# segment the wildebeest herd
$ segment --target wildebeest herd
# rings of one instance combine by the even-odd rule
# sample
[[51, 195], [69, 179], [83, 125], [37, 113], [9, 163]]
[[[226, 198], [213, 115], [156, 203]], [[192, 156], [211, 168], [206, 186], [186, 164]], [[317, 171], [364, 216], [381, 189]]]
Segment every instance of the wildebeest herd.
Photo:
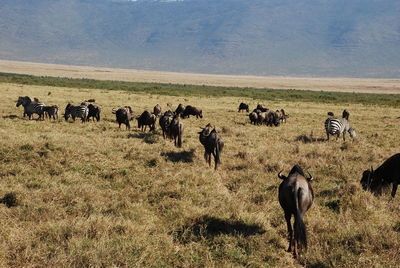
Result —
[[[279, 187], [278, 195], [279, 203], [284, 211], [289, 237], [289, 244], [288, 251], [292, 252], [294, 256], [298, 256], [300, 248], [307, 249], [307, 240], [306, 227], [303, 220], [304, 215], [311, 206], [314, 200], [314, 194], [311, 185], [313, 178], [310, 173], [308, 178], [300, 166], [295, 164], [287, 176], [282, 175], [282, 170], [277, 176], [283, 180]], [[135, 118], [138, 124], [138, 128], [145, 132], [148, 126], [150, 131], [155, 131], [157, 118], [162, 131], [163, 138], [173, 140], [175, 146], [181, 148], [183, 145], [184, 125], [181, 119], [190, 117], [203, 118], [203, 111], [195, 106], [179, 104], [174, 111], [172, 105], [168, 104], [169, 109], [163, 113], [161, 105], [157, 104], [151, 113], [146, 110], [136, 117], [130, 105], [112, 109], [112, 113], [115, 114], [118, 125], [124, 124], [129, 131], [131, 127], [130, 122]], [[395, 196], [400, 179], [400, 153], [392, 156], [375, 170], [371, 168], [364, 171], [360, 182], [363, 189], [378, 194], [382, 194], [382, 189], [392, 184], [392, 197]], [[284, 109], [271, 110], [258, 104], [254, 110], [250, 112], [249, 105], [241, 102], [237, 112], [247, 111], [251, 125], [279, 126], [287, 121], [288, 115]], [[211, 166], [211, 156], [214, 156], [215, 171], [221, 162], [221, 153], [224, 147], [224, 141], [213, 125], [208, 124], [198, 132], [200, 142], [204, 147], [204, 159]], [[32, 101], [30, 97], [26, 96], [17, 98], [16, 107], [22, 105], [24, 109], [23, 116], [32, 119], [32, 114], [39, 114], [38, 120], [44, 120], [46, 116], [51, 120], [58, 120], [59, 107], [55, 105], [47, 106], [36, 98]], [[70, 117], [75, 121], [77, 117], [84, 123], [90, 121], [90, 117], [97, 121], [101, 119], [101, 109], [98, 105], [94, 104], [95, 100], [90, 99], [76, 106], [68, 103], [65, 108], [64, 117], [67, 122]], [[328, 116], [325, 121], [324, 126], [328, 140], [332, 134], [338, 138], [342, 134], [344, 140], [347, 131], [352, 138], [356, 137], [356, 133], [350, 122], [350, 113], [344, 109], [341, 118], [336, 118], [332, 112], [328, 112]], [[294, 216], [294, 225], [290, 224], [292, 215]]]

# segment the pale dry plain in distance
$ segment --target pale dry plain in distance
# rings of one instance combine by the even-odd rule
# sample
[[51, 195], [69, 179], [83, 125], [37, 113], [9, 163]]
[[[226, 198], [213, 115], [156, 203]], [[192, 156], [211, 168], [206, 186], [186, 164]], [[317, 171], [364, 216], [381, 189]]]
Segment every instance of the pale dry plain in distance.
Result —
[[[399, 151], [398, 127], [400, 122], [400, 108], [381, 105], [316, 103], [289, 101], [273, 101], [236, 97], [218, 97], [170, 96], [114, 90], [71, 88], [0, 83], [0, 197], [12, 191], [18, 198], [18, 205], [10, 208], [0, 204], [0, 267], [302, 267], [305, 263], [309, 267], [397, 267], [400, 262], [400, 193], [393, 200], [390, 195], [376, 196], [361, 189], [359, 182], [363, 171], [372, 165], [376, 168], [385, 159]], [[309, 241], [309, 251], [296, 261], [287, 251], [287, 231], [283, 213], [276, 197], [280, 180], [276, 175], [281, 169], [286, 174], [294, 164], [299, 164], [314, 176], [315, 202], [305, 217]], [[168, 102], [175, 108], [179, 103], [194, 104], [204, 110], [204, 119], [184, 119], [183, 149], [174, 147], [172, 142], [163, 140], [158, 123], [156, 133], [141, 132], [133, 120], [131, 132], [118, 128], [111, 108], [131, 104], [136, 115], [158, 103], [165, 109]], [[102, 121], [89, 123], [57, 121], [41, 121], [22, 119], [22, 108], [14, 105], [20, 95], [35, 97], [46, 103], [59, 105], [61, 115], [68, 101], [76, 104], [93, 97], [102, 108]], [[203, 149], [198, 139], [198, 131], [209, 122], [215, 124], [226, 144], [221, 156], [222, 162], [217, 172], [207, 166], [203, 158]], [[246, 113], [237, 113], [237, 106], [242, 101], [250, 103], [252, 109], [258, 102], [272, 109], [284, 108], [290, 115], [287, 123], [279, 127], [252, 126]], [[324, 122], [328, 110], [340, 115], [344, 107], [351, 112], [350, 119], [358, 134], [356, 139], [325, 141]], [[48, 70], [31, 66], [26, 70], [36, 75], [61, 76], [72, 76], [76, 70], [76, 77], [84, 77], [80, 67], [65, 67], [44, 65]], [[109, 72], [95, 71], [104, 69], [88, 67], [93, 78], [106, 78]], [[134, 77], [133, 73], [116, 73], [114, 79]], [[7, 72], [25, 73], [8, 67]]]
[[195, 85], [246, 87], [262, 88], [312, 90], [318, 91], [349, 92], [376, 93], [383, 94], [400, 93], [400, 79], [377, 79], [355, 78], [320, 78], [282, 77], [227, 75], [220, 75], [165, 72], [141, 70], [109, 68], [82, 66], [78, 66], [51, 64], [24, 62], [0, 60], [0, 72], [9, 73], [25, 74], [39, 76], [46, 76], [76, 78], [82, 78], [102, 80], [112, 80], [134, 82], [144, 82], [165, 83]]

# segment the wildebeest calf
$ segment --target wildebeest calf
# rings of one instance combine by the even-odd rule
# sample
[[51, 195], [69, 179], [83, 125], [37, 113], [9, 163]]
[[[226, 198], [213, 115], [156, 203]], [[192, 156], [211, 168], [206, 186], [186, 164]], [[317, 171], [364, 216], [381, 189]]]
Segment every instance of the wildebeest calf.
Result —
[[363, 173], [362, 178], [360, 182], [364, 190], [369, 190], [377, 194], [381, 194], [383, 188], [387, 187], [391, 184], [393, 184], [391, 195], [393, 197], [395, 196], [398, 186], [400, 182], [400, 153], [394, 155], [389, 158], [380, 166], [374, 171], [371, 166], [371, 170], [365, 170]]
[[220, 158], [220, 153], [221, 153], [224, 146], [224, 143], [222, 139], [217, 132], [214, 127], [212, 127], [210, 123], [204, 128], [202, 128], [202, 130], [199, 134], [199, 139], [201, 143], [204, 147], [205, 148], [204, 157], [206, 161], [211, 167], [211, 153], [214, 157], [215, 163], [215, 170], [217, 170], [217, 166], [221, 163]]
[[242, 110], [246, 110], [246, 112], [249, 112], [249, 108], [248, 104], [246, 104], [242, 102], [243, 103], [240, 103], [238, 110], [238, 112], [241, 112]]
[[[303, 217], [306, 212], [312, 205], [314, 198], [313, 190], [310, 183], [313, 179], [311, 175], [307, 178], [305, 176], [303, 171], [300, 166], [296, 165], [295, 164], [287, 177], [282, 175], [281, 172], [277, 176], [283, 180], [279, 187], [279, 202], [284, 211], [289, 237], [289, 245], [288, 252], [293, 252], [295, 258], [298, 254], [298, 247], [303, 245], [306, 250], [307, 248], [307, 242], [306, 227], [303, 220]], [[291, 216], [294, 215], [294, 233], [291, 223]]]

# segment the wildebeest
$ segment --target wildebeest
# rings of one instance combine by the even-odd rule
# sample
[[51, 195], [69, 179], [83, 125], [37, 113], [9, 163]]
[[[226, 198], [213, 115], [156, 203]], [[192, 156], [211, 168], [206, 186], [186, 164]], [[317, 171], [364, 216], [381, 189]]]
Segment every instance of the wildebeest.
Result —
[[175, 115], [170, 123], [168, 127], [170, 135], [170, 137], [174, 139], [174, 145], [177, 147], [182, 147], [182, 139], [184, 128], [183, 123], [179, 121], [179, 115]]
[[119, 129], [121, 126], [121, 124], [125, 124], [127, 130], [130, 130], [130, 122], [133, 118], [133, 112], [131, 107], [129, 106], [125, 106], [116, 110], [115, 107], [112, 112], [112, 113], [116, 114], [116, 120], [119, 125]]
[[[294, 165], [288, 176], [284, 176], [279, 173], [278, 177], [283, 180], [279, 187], [279, 202], [284, 211], [289, 237], [289, 243], [288, 252], [292, 252], [296, 258], [298, 254], [298, 248], [303, 245], [306, 250], [307, 248], [307, 240], [306, 227], [303, 220], [304, 215], [311, 206], [313, 202], [314, 198], [313, 190], [310, 183], [313, 179], [310, 173], [308, 178], [306, 178], [303, 171], [299, 165]], [[291, 220], [292, 215], [294, 215], [294, 233], [292, 227]]]
[[181, 115], [185, 109], [185, 106], [181, 104], [179, 104], [176, 109], [175, 112], [175, 114]]
[[202, 131], [199, 132], [199, 138], [200, 142], [204, 147], [205, 148], [204, 157], [206, 161], [211, 167], [211, 153], [214, 157], [215, 163], [215, 170], [217, 170], [217, 166], [221, 163], [220, 158], [220, 153], [221, 153], [224, 146], [224, 143], [222, 139], [217, 132], [215, 128], [211, 124], [207, 124], [205, 128], [202, 128]]
[[155, 106], [154, 106], [153, 110], [153, 114], [157, 117], [161, 114], [162, 110], [161, 106], [158, 104]]
[[164, 139], [168, 138], [172, 138], [170, 135], [169, 128], [170, 124], [172, 121], [175, 114], [171, 111], [167, 111], [161, 116], [159, 120], [159, 124], [162, 130], [163, 137]]
[[251, 124], [255, 124], [254, 125], [258, 124], [258, 114], [255, 112], [253, 112], [249, 114], [249, 117]]
[[45, 106], [44, 105], [43, 110], [45, 114], [49, 119], [53, 118], [55, 120], [57, 119], [58, 121], [58, 113], [59, 107], [57, 105], [53, 105], [51, 106]]
[[249, 108], [248, 104], [246, 104], [242, 102], [243, 103], [240, 103], [238, 110], [238, 112], [241, 112], [242, 110], [246, 110], [246, 112], [249, 112]]
[[64, 117], [66, 121], [67, 121], [70, 116], [71, 116], [74, 122], [76, 118], [81, 118], [82, 122], [83, 123], [87, 121], [87, 119], [89, 111], [87, 106], [85, 105], [75, 106], [68, 103], [65, 109]]
[[262, 112], [266, 112], [270, 109], [267, 108], [264, 108], [262, 105], [258, 104], [255, 110], [260, 110]]
[[391, 184], [393, 184], [392, 193], [391, 191], [391, 196], [394, 197], [396, 193], [398, 185], [400, 182], [400, 153], [394, 155], [389, 158], [380, 166], [375, 170], [371, 167], [371, 170], [365, 170], [363, 173], [362, 178], [360, 182], [364, 190], [369, 190], [376, 194], [381, 194], [383, 188], [387, 187]]
[[281, 122], [282, 123], [286, 123], [287, 119], [289, 116], [285, 111], [284, 109], [279, 110], [281, 111], [277, 110], [278, 116], [279, 114], [279, 119]]
[[269, 111], [267, 114], [266, 118], [266, 122], [267, 126], [279, 126], [280, 124], [280, 119], [278, 114], [276, 113], [278, 112]]
[[[32, 101], [28, 96], [22, 97], [20, 96], [17, 101], [16, 103], [16, 107], [19, 107], [21, 104], [24, 108], [24, 111], [23, 116], [27, 115], [31, 120], [33, 114], [35, 113], [39, 115], [39, 119], [44, 119], [44, 113], [43, 108], [45, 105], [46, 104], [36, 101], [32, 102]], [[38, 100], [36, 97], [35, 100]]]
[[190, 115], [196, 116], [196, 118], [203, 118], [202, 112], [203, 111], [195, 107], [188, 105], [182, 113], [181, 116], [183, 118], [187, 117], [188, 119]]
[[100, 121], [100, 118], [101, 108], [98, 106], [90, 103], [88, 106], [89, 111], [88, 114], [87, 120], [89, 121], [91, 117], [95, 118], [98, 121]]
[[156, 115], [152, 114], [146, 110], [140, 116], [136, 118], [138, 122], [138, 128], [141, 128], [142, 131], [146, 131], [147, 126], [151, 127], [150, 128], [150, 131], [155, 130]]

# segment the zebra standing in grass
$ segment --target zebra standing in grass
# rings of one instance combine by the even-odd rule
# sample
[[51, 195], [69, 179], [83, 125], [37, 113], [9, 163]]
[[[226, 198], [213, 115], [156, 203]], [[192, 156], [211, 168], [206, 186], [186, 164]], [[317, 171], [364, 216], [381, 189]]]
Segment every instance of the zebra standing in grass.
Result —
[[20, 96], [16, 104], [16, 107], [19, 107], [21, 104], [24, 108], [24, 112], [23, 116], [28, 115], [29, 119], [31, 119], [33, 114], [35, 113], [39, 115], [39, 119], [45, 120], [44, 119], [44, 113], [43, 106], [44, 108], [44, 103], [38, 102], [32, 102], [32, 101], [28, 96], [22, 97]]
[[[356, 135], [356, 133], [354, 129], [346, 118], [339, 119], [331, 117], [330, 117], [326, 119], [325, 124], [325, 128], [327, 136], [327, 140], [329, 140], [329, 136], [332, 135], [337, 135], [337, 139], [339, 138], [340, 134], [344, 133], [343, 134], [343, 139], [345, 142], [345, 133], [349, 131], [350, 137], [354, 138]], [[328, 115], [330, 115], [329, 112]]]
[[68, 103], [65, 109], [64, 119], [67, 121], [70, 115], [75, 122], [76, 117], [77, 117], [81, 118], [82, 122], [86, 122], [88, 118], [89, 109], [88, 109], [87, 105], [82, 104], [79, 106], [74, 106], [69, 103]]

